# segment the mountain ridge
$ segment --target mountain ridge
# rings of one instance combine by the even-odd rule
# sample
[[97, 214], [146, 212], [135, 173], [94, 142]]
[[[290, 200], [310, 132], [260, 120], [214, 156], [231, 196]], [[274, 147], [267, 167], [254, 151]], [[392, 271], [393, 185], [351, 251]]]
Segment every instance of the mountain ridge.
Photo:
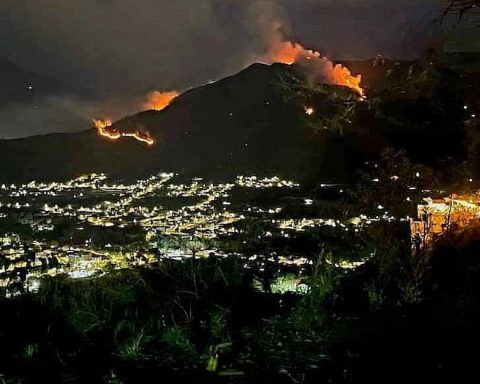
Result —
[[[389, 61], [377, 59], [358, 63], [358, 67], [371, 68], [366, 79], [368, 101], [360, 100], [357, 94], [345, 87], [322, 84], [309, 84], [305, 75], [297, 65], [272, 64], [253, 64], [238, 73], [215, 82], [191, 89], [179, 96], [163, 111], [147, 111], [115, 121], [111, 127], [120, 131], [147, 130], [156, 138], [156, 144], [150, 147], [126, 137], [115, 141], [99, 136], [94, 129], [73, 133], [61, 133], [9, 140], [0, 140], [1, 181], [24, 181], [32, 179], [63, 179], [90, 172], [105, 172], [116, 178], [132, 178], [160, 171], [172, 171], [190, 174], [227, 177], [239, 173], [276, 173], [299, 178], [326, 178], [330, 180], [345, 180], [364, 158], [378, 153], [386, 146], [392, 144], [391, 134], [418, 124], [427, 134], [440, 117], [428, 117], [429, 121], [418, 120], [408, 103], [404, 106], [407, 118], [392, 115], [388, 108], [403, 100], [422, 100], [424, 107], [436, 113], [437, 99], [426, 100], [425, 84], [438, 87], [438, 78], [443, 72], [424, 64], [426, 60], [411, 62]], [[307, 106], [314, 111], [311, 115], [306, 113]], [[450, 133], [441, 131], [441, 135]]]

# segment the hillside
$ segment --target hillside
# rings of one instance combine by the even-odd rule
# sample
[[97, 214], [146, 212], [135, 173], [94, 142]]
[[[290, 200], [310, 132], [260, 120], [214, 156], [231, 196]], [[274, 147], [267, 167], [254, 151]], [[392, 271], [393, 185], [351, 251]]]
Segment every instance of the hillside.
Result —
[[84, 172], [99, 171], [107, 172], [116, 177], [132, 177], [160, 170], [171, 170], [220, 176], [240, 172], [261, 172], [272, 173], [280, 170], [287, 174], [312, 173], [312, 165], [321, 164], [322, 143], [312, 129], [303, 108], [306, 101], [319, 102], [323, 118], [330, 118], [343, 111], [342, 103], [357, 98], [350, 91], [339, 87], [323, 86], [321, 91], [302, 93], [302, 82], [295, 77], [293, 69], [282, 65], [267, 66], [256, 64], [238, 74], [215, 83], [191, 90], [178, 97], [170, 107], [161, 112], [149, 111], [124, 119], [114, 124], [117, 130], [148, 129], [156, 139], [157, 145], [150, 147], [128, 139], [113, 141], [97, 136], [94, 130], [71, 134], [56, 134], [0, 142], [0, 155], [3, 166], [0, 177], [4, 180], [20, 180], [70, 177]]
[[[149, 111], [125, 118], [115, 123], [113, 127], [119, 131], [148, 130], [155, 138], [157, 143], [150, 147], [125, 137], [115, 142], [98, 136], [93, 129], [79, 133], [59, 134], [0, 141], [1, 181], [23, 181], [31, 179], [63, 179], [87, 172], [106, 172], [117, 178], [131, 178], [162, 170], [217, 177], [229, 176], [240, 173], [277, 173], [297, 178], [312, 178], [326, 180], [344, 180], [360, 165], [362, 160], [376, 156], [388, 145], [406, 147], [413, 157], [425, 162], [433, 162], [445, 156], [462, 157], [463, 134], [462, 109], [463, 97], [454, 72], [422, 62], [397, 62], [372, 60], [348, 64], [355, 70], [364, 73], [368, 101], [361, 101], [355, 93], [343, 87], [320, 84], [307, 84], [306, 77], [297, 66], [255, 64], [235, 75], [207, 85], [185, 92], [163, 111]], [[431, 138], [435, 144], [426, 157], [422, 150], [425, 138]], [[454, 142], [444, 140], [453, 133], [459, 138]], [[309, 115], [304, 112], [307, 107], [313, 108], [314, 113]]]

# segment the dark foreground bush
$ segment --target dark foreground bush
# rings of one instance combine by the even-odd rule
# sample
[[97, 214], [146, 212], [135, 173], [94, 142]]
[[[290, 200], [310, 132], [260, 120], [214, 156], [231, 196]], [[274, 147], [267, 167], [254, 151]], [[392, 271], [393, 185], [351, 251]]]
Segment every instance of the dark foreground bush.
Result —
[[[462, 377], [472, 373], [476, 356], [469, 351], [480, 340], [478, 326], [480, 302], [476, 231], [448, 237], [426, 257], [421, 276], [410, 273], [417, 261], [389, 262], [385, 269], [386, 257], [407, 257], [390, 251], [353, 273], [338, 271], [331, 262], [331, 255], [322, 255], [317, 259], [311, 274], [304, 279], [309, 288], [306, 295], [266, 293], [253, 289], [253, 274], [238, 258], [209, 259], [181, 262], [166, 261], [151, 269], [119, 271], [94, 279], [76, 280], [60, 277], [45, 279], [38, 294], [0, 301], [0, 373], [6, 383], [151, 383], [179, 381], [197, 383], [386, 383], [462, 381]], [[408, 286], [409, 275], [414, 277], [417, 291], [416, 300], [407, 300], [402, 289], [391, 289], [393, 282]], [[443, 262], [446, 257], [453, 269], [451, 280]]]

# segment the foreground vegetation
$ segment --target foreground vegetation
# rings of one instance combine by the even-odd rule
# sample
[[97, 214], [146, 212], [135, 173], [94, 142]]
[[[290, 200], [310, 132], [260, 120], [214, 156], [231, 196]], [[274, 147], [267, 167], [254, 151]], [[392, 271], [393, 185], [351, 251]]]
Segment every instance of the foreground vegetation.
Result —
[[452, 232], [436, 245], [434, 249], [412, 258], [401, 235], [390, 227], [381, 234], [383, 239], [370, 262], [353, 272], [346, 273], [334, 267], [335, 255], [325, 248], [313, 256], [311, 271], [299, 281], [308, 287], [305, 295], [294, 293], [273, 293], [255, 287], [258, 271], [245, 267], [239, 258], [189, 260], [182, 262], [164, 261], [147, 270], [116, 271], [95, 279], [79, 280], [57, 277], [43, 280], [39, 294], [22, 296], [0, 302], [0, 372], [7, 383], [87, 382], [92, 383], [142, 383], [181, 380], [189, 382], [257, 382], [261, 383], [360, 382], [407, 382], [420, 379], [426, 381], [450, 379], [457, 383], [462, 375], [472, 373], [474, 356], [466, 347], [475, 345], [479, 335], [476, 325], [480, 316], [479, 274], [480, 226], [474, 226], [462, 232]]

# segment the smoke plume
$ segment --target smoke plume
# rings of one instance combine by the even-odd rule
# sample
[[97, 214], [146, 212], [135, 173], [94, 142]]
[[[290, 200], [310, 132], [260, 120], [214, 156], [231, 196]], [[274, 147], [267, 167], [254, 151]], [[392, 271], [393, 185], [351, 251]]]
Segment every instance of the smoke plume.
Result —
[[299, 63], [304, 70], [309, 80], [313, 83], [321, 82], [331, 84], [345, 86], [351, 88], [359, 94], [363, 96], [363, 90], [360, 85], [361, 81], [361, 75], [353, 75], [348, 68], [340, 64], [335, 64], [329, 59], [316, 50], [306, 48], [296, 41], [289, 37], [291, 29], [290, 24], [278, 2], [271, 0], [256, 1], [252, 6], [251, 14], [258, 14], [257, 21], [258, 29], [262, 36], [264, 46], [265, 54], [260, 57], [259, 61], [270, 64], [276, 62], [287, 64]]
[[[443, 2], [427, 0], [196, 0], [52, 0], [1, 0], [0, 8], [0, 137], [11, 138], [44, 133], [81, 130], [90, 126], [92, 116], [106, 116], [116, 119], [145, 109], [145, 96], [149, 90], [187, 89], [237, 72], [254, 61], [292, 63], [311, 54], [305, 47], [313, 47], [323, 53], [315, 62], [317, 69], [310, 74], [333, 84], [357, 81], [344, 68], [335, 66], [324, 56], [348, 59], [369, 58], [381, 54], [396, 58], [417, 58], [432, 36], [440, 35], [431, 27]], [[478, 40], [471, 39], [474, 43], [478, 48]], [[25, 89], [32, 84], [33, 90]]]

